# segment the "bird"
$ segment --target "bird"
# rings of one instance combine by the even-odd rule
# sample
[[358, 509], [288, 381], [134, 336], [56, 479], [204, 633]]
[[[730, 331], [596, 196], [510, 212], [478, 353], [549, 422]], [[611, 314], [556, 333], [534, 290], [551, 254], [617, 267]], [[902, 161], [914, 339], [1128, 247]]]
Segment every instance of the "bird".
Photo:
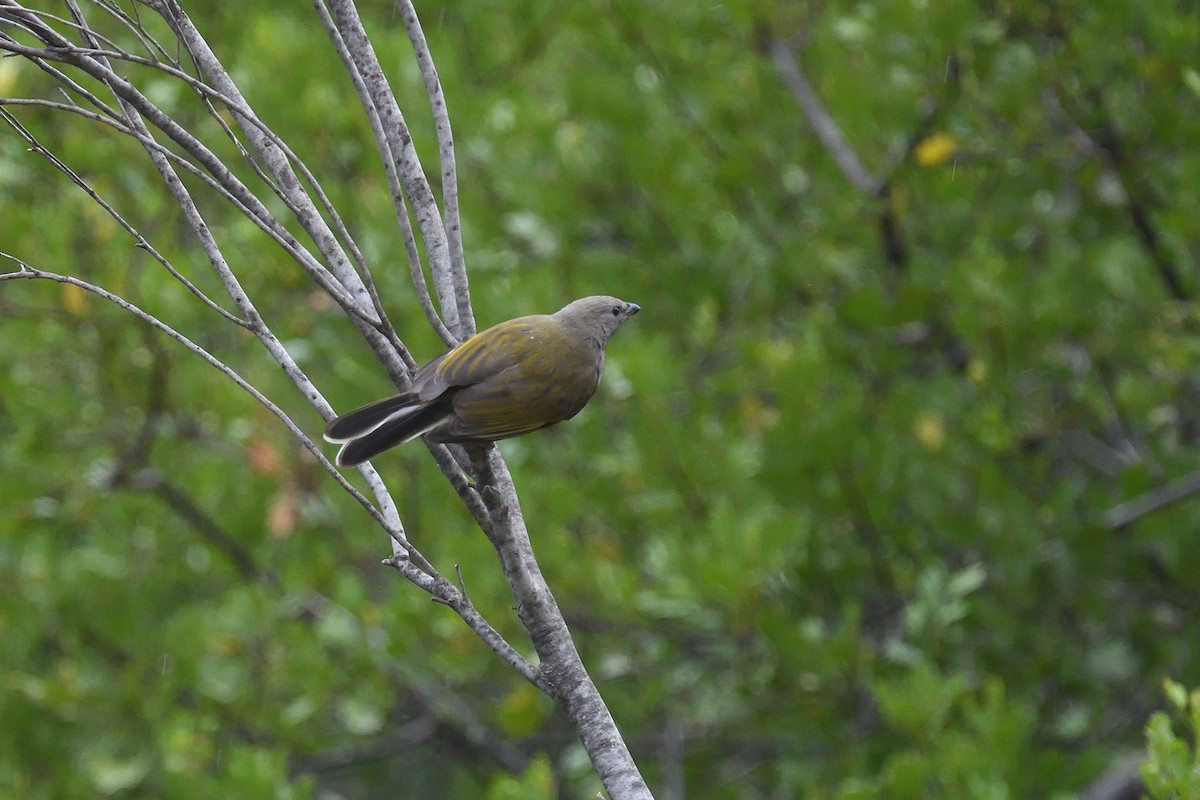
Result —
[[443, 443], [485, 443], [522, 435], [572, 418], [584, 408], [596, 390], [604, 368], [606, 344], [627, 319], [641, 311], [639, 305], [609, 296], [590, 296], [573, 301], [555, 313], [519, 317], [502, 322], [475, 335], [416, 370], [409, 390], [351, 411], [330, 421], [323, 430], [326, 441], [341, 445], [335, 461], [341, 467], [354, 467], [389, 449], [424, 435], [428, 441]]

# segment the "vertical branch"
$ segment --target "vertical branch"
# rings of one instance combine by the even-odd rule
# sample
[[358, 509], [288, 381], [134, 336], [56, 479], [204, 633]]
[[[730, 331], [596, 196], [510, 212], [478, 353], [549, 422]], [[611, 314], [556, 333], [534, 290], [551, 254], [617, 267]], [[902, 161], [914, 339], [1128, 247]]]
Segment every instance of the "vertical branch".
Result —
[[408, 126], [393, 94], [352, 0], [327, 0], [330, 13], [345, 43], [347, 51], [362, 79], [367, 96], [379, 115], [387, 140], [387, 151], [382, 154], [384, 158], [394, 161], [420, 230], [434, 287], [447, 328], [461, 339], [473, 323], [463, 324], [456, 295], [460, 287], [455, 282], [450, 260], [448, 239], [432, 189], [421, 167]]
[[877, 196], [883, 187], [882, 182], [868, 171], [849, 144], [810, 82], [801, 70], [797, 61], [789, 46], [782, 39], [772, 38], [768, 45], [769, 55], [785, 85], [789, 89], [814, 133], [853, 186], [868, 195]]
[[1101, 98], [1097, 98], [1095, 103], [1104, 115], [1098, 134], [1094, 139], [1120, 184], [1126, 199], [1126, 206], [1134, 233], [1168, 293], [1174, 300], [1187, 301], [1192, 298], [1192, 293], [1185, 284], [1178, 267], [1167, 251], [1159, 231], [1152, 219], [1149, 205], [1140, 195], [1129, 176], [1136, 173], [1129, 165], [1115, 122], [1105, 112]]
[[466, 338], [476, 332], [468, 285], [468, 279], [462, 243], [454, 142], [448, 111], [438, 75], [421, 26], [411, 0], [401, 0], [402, 15], [429, 97], [438, 141], [445, 228], [447, 234], [451, 275], [454, 285], [459, 317], [463, 326], [460, 334]]
[[495, 445], [468, 448], [482, 489], [481, 493], [493, 524], [485, 531], [496, 550], [513, 594], [519, 600], [518, 613], [540, 659], [538, 675], [570, 720], [605, 787], [615, 800], [643, 800], [652, 796], [598, 690], [589, 675], [576, 648], [565, 621], [535, 558], [514, 485], [506, 464]]
[[186, 48], [207, 83], [231, 102], [229, 108], [239, 119], [247, 139], [283, 192], [282, 196], [314, 242], [337, 279], [364, 305], [370, 302], [362, 282], [337, 238], [306, 191], [283, 150], [255, 124], [244, 124], [255, 117], [252, 108], [192, 21], [176, 0], [151, 0], [150, 5], [161, 14]]
[[[771, 37], [767, 44], [768, 54], [783, 82], [795, 99], [806, 122], [852, 186], [868, 197], [879, 202], [877, 228], [885, 261], [894, 273], [901, 274], [908, 265], [909, 251], [896, 210], [892, 189], [892, 173], [881, 179], [868, 171], [849, 143], [801, 68], [789, 45], [781, 38]], [[963, 340], [943, 321], [936, 316], [931, 325], [931, 337], [938, 346], [945, 361], [955, 372], [963, 372], [971, 356]], [[923, 138], [935, 119], [938, 109], [936, 105], [927, 111], [915, 127], [902, 158], [896, 163], [903, 163]], [[951, 58], [947, 65], [947, 77], [957, 82], [957, 59]]]
[[409, 216], [408, 207], [396, 160], [388, 156], [390, 145], [378, 110], [342, 35], [323, 0], [314, 0], [313, 4], [325, 31], [341, 60], [359, 98], [375, 139], [387, 180], [410, 269], [410, 275], [425, 317], [445, 345], [452, 348], [459, 340], [445, 325], [434, 306], [426, 281]]
[[[402, 353], [370, 288], [364, 260], [313, 176], [277, 135], [261, 122], [178, 0], [142, 0], [164, 18], [194, 64], [200, 79], [186, 73], [175, 58], [156, 59], [164, 50], [146, 36], [134, 35], [152, 57], [135, 56], [102, 39], [89, 28], [78, 0], [66, 0], [74, 22], [27, 10], [12, 0], [0, 0], [0, 18], [20, 23], [46, 46], [29, 49], [0, 32], [0, 48], [40, 64], [63, 63], [100, 82], [117, 99], [114, 106], [99, 101], [100, 113], [86, 113], [139, 143], [145, 150], [240, 313], [239, 322], [252, 331], [310, 401], [327, 416], [330, 408], [271, 331], [240, 283], [181, 176], [183, 170], [212, 177], [204, 182], [286, 247], [318, 285], [338, 299], [400, 386], [408, 379]], [[570, 720], [610, 795], [617, 800], [643, 800], [652, 796], [582, 660], [536, 560], [511, 475], [495, 446], [468, 448], [476, 483], [467, 480], [460, 448], [432, 447], [436, 461], [494, 546], [540, 663], [536, 667], [503, 639], [471, 604], [464, 591], [447, 581], [405, 537], [397, 509], [377, 473], [367, 464], [361, 470], [379, 501], [376, 508], [333, 469], [318, 447], [271, 401], [223, 363], [170, 328], [114, 294], [70, 276], [38, 271], [21, 262], [19, 271], [0, 274], [0, 281], [51, 280], [72, 284], [108, 299], [186, 346], [274, 412], [390, 536], [394, 555], [385, 562], [451, 609], [514, 670], [556, 700]], [[402, 0], [404, 20], [432, 107], [439, 148], [445, 213], [441, 213], [405, 122], [351, 0], [313, 0], [319, 15], [361, 98], [383, 156], [418, 293], [425, 290], [406, 199], [420, 233], [444, 325], [439, 332], [451, 340], [475, 331], [461, 235], [453, 137], [440, 81], [412, 3]], [[213, 151], [149, 99], [118, 69], [128, 64], [157, 71], [190, 87], [210, 114], [218, 102], [230, 110], [237, 126], [220, 126], [256, 174], [286, 204], [329, 267], [292, 238], [287, 229]], [[85, 48], [54, 31], [57, 27], [84, 38]], [[117, 15], [128, 27], [133, 17]], [[82, 111], [58, 105], [82, 118]]]
[[[1135, 236], [1154, 268], [1165, 289], [1172, 299], [1179, 301], [1189, 301], [1194, 293], [1188, 286], [1178, 264], [1173, 260], [1151, 215], [1151, 205], [1142, 195], [1135, 184], [1138, 165], [1131, 164], [1124, 144], [1113, 118], [1107, 111], [1102, 93], [1094, 87], [1085, 87], [1084, 92], [1092, 107], [1082, 111], [1068, 108], [1072, 98], [1066, 89], [1056, 87], [1046, 92], [1044, 99], [1049, 114], [1068, 128], [1073, 143], [1102, 162], [1120, 186]], [[1075, 114], [1085, 114], [1090, 111], [1090, 121], [1086, 127], [1076, 120]]]

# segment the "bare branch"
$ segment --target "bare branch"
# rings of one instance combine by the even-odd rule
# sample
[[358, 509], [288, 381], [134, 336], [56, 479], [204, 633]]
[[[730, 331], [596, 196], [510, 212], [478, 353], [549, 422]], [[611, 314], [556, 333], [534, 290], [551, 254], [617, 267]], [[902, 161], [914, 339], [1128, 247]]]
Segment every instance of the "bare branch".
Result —
[[[146, 56], [135, 55], [92, 31], [79, 0], [66, 0], [72, 20], [29, 11], [13, 0], [0, 0], [0, 19], [12, 22], [42, 45], [35, 47], [0, 32], [0, 50], [23, 57], [53, 76], [67, 97], [66, 103], [0, 98], [0, 106], [41, 105], [97, 122], [138, 143], [148, 155], [236, 307], [226, 318], [253, 332], [307, 400], [328, 419], [332, 409], [269, 328], [236, 275], [183, 178], [193, 175], [266, 233], [342, 306], [376, 353], [397, 386], [405, 387], [413, 361], [388, 321], [365, 260], [349, 230], [303, 161], [259, 118], [177, 0], [142, 0], [164, 18], [192, 62], [187, 68], [152, 37], [139, 20], [109, 0], [92, 0], [134, 36]], [[496, 447], [429, 446], [438, 465], [495, 548], [540, 662], [536, 667], [483, 618], [462, 589], [444, 578], [407, 539], [395, 503], [376, 471], [368, 463], [359, 468], [377, 502], [356, 491], [305, 434], [282, 411], [231, 368], [154, 316], [95, 284], [71, 276], [40, 271], [11, 256], [20, 269], [0, 275], [0, 280], [43, 279], [75, 285], [115, 303], [200, 356], [275, 414], [334, 479], [362, 505], [392, 540], [392, 556], [385, 562], [439, 602], [449, 606], [510, 667], [563, 706], [611, 796], [620, 800], [651, 796], [583, 663], [533, 553], [511, 476]], [[475, 331], [461, 237], [453, 136], [440, 81], [412, 2], [402, 0], [401, 11], [432, 108], [441, 168], [442, 212], [420, 162], [406, 123], [351, 0], [313, 0], [319, 16], [358, 93], [382, 157], [414, 285], [430, 323], [448, 345]], [[209, 146], [145, 96], [125, 71], [152, 70], [188, 86], [251, 171], [287, 206], [316, 250], [308, 250]], [[146, 240], [71, 169], [41, 146], [7, 109], [3, 117], [34, 149], [113, 215], [141, 246]], [[155, 254], [172, 275], [214, 308], [220, 309]], [[88, 88], [94, 79], [117, 99], [110, 105]], [[422, 266], [413, 220], [427, 259]], [[437, 303], [425, 285], [427, 267]], [[224, 111], [231, 113], [235, 124], [225, 124]]]
[[[438, 602], [453, 609], [481, 639], [487, 646], [495, 652], [511, 667], [532, 684], [549, 694], [550, 690], [539, 671], [509, 643], [501, 635], [478, 611], [467, 597], [461, 590], [438, 575], [436, 591], [430, 592]], [[391, 557], [381, 563], [401, 570], [405, 563], [403, 558]]]
[[1147, 754], [1143, 752], [1133, 754], [1116, 761], [1098, 778], [1091, 784], [1083, 789], [1078, 796], [1078, 800], [1137, 800], [1145, 795], [1146, 789], [1140, 773], [1140, 763], [1146, 759]]
[[498, 554], [507, 579], [519, 602], [518, 613], [540, 659], [539, 678], [569, 717], [605, 787], [613, 798], [651, 798], [650, 793], [616, 727], [615, 723], [584, 666], [560, 611], [533, 553], [514, 484], [506, 464], [495, 445], [469, 447], [476, 473], [483, 487], [481, 494], [493, 521], [492, 528], [485, 530]]
[[[138, 141], [155, 157], [164, 157], [204, 179], [278, 242], [322, 285], [347, 308], [357, 311], [361, 307], [348, 297], [334, 281], [323, 278], [325, 269], [303, 249], [245, 186], [239, 182], [217, 157], [138, 93], [99, 59], [79, 55], [66, 40], [25, 17], [19, 17], [53, 46], [46, 49], [28, 48], [11, 41], [0, 40], [0, 49], [7, 49], [42, 64], [47, 56], [81, 68], [106, 84], [121, 101], [143, 113], [147, 113], [179, 144], [205, 167], [203, 171], [153, 140], [143, 125], [137, 130], [129, 123], [116, 123], [117, 114], [87, 91], [79, 88], [81, 95], [92, 104], [115, 116], [112, 120], [70, 105], [72, 111], [109, 124]], [[305, 395], [314, 401], [327, 419], [331, 411], [278, 342], [255, 315], [256, 332]], [[365, 469], [364, 474], [377, 498], [389, 530], [402, 531], [393, 501], [373, 470]], [[246, 301], [219, 253], [213, 250], [209, 256], [232, 294], [244, 306]], [[378, 347], [377, 351], [385, 364], [404, 348]], [[192, 214], [191, 225], [203, 241], [208, 233], [202, 220]], [[177, 197], [186, 209], [190, 203], [177, 180], [165, 179], [177, 188]], [[398, 363], [393, 371], [401, 380], [407, 376], [404, 363]], [[365, 332], [370, 340], [379, 337], [368, 327]], [[177, 77], [196, 83], [183, 73], [175, 72]], [[232, 106], [237, 100], [223, 97], [222, 101]], [[6, 9], [15, 7], [10, 0], [4, 0]], [[5, 10], [6, 16], [11, 17], [17, 12]], [[68, 89], [79, 85], [70, 81]], [[397, 544], [393, 552], [403, 552]]]
[[339, 484], [366, 509], [371, 516], [391, 537], [400, 555], [395, 555], [387, 562], [403, 574], [405, 578], [433, 596], [445, 599], [448, 605], [454, 608], [489, 647], [498, 652], [521, 673], [536, 684], [535, 671], [478, 613], [461, 592], [445, 579], [407, 539], [392, 508], [387, 518], [350, 484], [324, 455], [320, 448], [294, 423], [286, 413], [251, 385], [234, 370], [182, 334], [136, 305], [96, 285], [71, 276], [39, 270], [6, 253], [0, 253], [0, 257], [9, 259], [20, 266], [17, 272], [0, 273], [0, 282], [15, 280], [47, 280], [74, 285], [107, 300], [152, 326], [176, 341], [222, 373], [276, 416]]
[[424, 80], [432, 111], [439, 148], [445, 229], [447, 233], [451, 275], [454, 284], [459, 318], [463, 326], [459, 333], [464, 339], [476, 332], [468, 285], [468, 280], [461, 236], [461, 221], [459, 213], [455, 150], [451, 125], [440, 81], [421, 26], [411, 0], [400, 0], [401, 14], [416, 56], [417, 63]]
[[444, 344], [451, 347], [458, 343], [458, 339], [445, 325], [435, 309], [426, 282], [409, 216], [396, 160], [385, 155], [389, 152], [388, 137], [377, 109], [372, 100], [362, 76], [324, 2], [315, 0], [314, 5], [324, 28], [352, 81], [372, 130], [379, 151], [385, 156], [382, 161], [396, 212], [397, 219], [409, 264], [411, 277], [419, 301], [427, 320]]
[[[304, 181], [312, 187], [327, 214], [333, 209], [313, 176], [300, 166], [302, 176], [296, 175], [295, 166], [301, 163], [278, 137], [268, 133], [269, 129], [259, 122], [249, 104], [191, 20], [176, 0], [156, 0], [148, 4], [161, 14], [178, 36], [213, 89], [225, 98], [224, 102], [240, 122], [254, 151], [282, 190], [280, 196], [315, 244], [339, 282], [355, 297], [355, 304], [372, 300], [360, 277], [354, 270], [338, 235], [329, 225], [304, 188]], [[376, 350], [396, 382], [405, 380], [408, 368], [398, 360], [398, 354], [381, 339]], [[373, 326], [380, 324], [378, 319], [368, 325], [365, 320], [356, 320], [361, 332], [370, 340], [380, 339]], [[340, 291], [333, 291], [335, 298], [356, 317], [363, 314], [342, 297]], [[336, 224], [352, 253], [358, 252], [339, 218]], [[323, 267], [318, 264], [314, 277], [327, 290]]]
[[178, 59], [171, 56], [166, 49], [149, 33], [136, 15], [137, 7], [135, 3], [132, 7], [134, 16], [128, 13], [112, 0], [93, 0], [94, 4], [120, 22], [141, 44], [151, 58], [157, 58], [179, 66]]
[[[292, 205], [293, 196], [283, 190], [273, 176], [269, 176], [247, 150], [239, 138], [213, 106], [214, 99], [226, 106], [280, 150], [314, 194], [324, 213], [332, 223], [340, 240], [344, 243], [367, 286], [378, 320], [386, 320], [374, 283], [369, 280], [369, 271], [365, 259], [344, 222], [318, 180], [285, 142], [243, 105], [241, 99], [226, 96], [207, 84], [191, 76], [177, 65], [140, 57], [121, 50], [106, 50], [94, 47], [76, 48], [76, 52], [104, 61], [115, 59], [155, 69], [181, 81], [193, 89], [213, 120], [218, 124], [255, 172], [289, 208], [300, 216], [305, 209]], [[403, 350], [398, 340], [393, 343]]]
[[[232, 314], [209, 297], [176, 269], [159, 251], [86, 181], [40, 143], [6, 108], [0, 107], [0, 117], [28, 143], [31, 151], [44, 158], [84, 192], [136, 240], [136, 246], [146, 251], [195, 296], [227, 320], [244, 328], [250, 327], [247, 321]], [[100, 116], [76, 107], [45, 101], [29, 101], [29, 103], [75, 112], [109, 124], [121, 130], [120, 126]], [[14, 104], [5, 99], [0, 99], [0, 104]]]
[[851, 183], [865, 193], [874, 196], [878, 195], [883, 188], [883, 183], [869, 173], [849, 144], [802, 70], [790, 47], [782, 39], [772, 38], [768, 45], [771, 59], [785, 84], [792, 93], [814, 133]]
[[1119, 530], [1152, 513], [1187, 498], [1200, 491], [1200, 469], [1163, 485], [1155, 488], [1109, 509], [1104, 515], [1104, 525], [1111, 530]]
[[[162, 154], [155, 149], [147, 147], [151, 160], [159, 171], [167, 188], [183, 211], [186, 219], [196, 234], [207, 257], [230, 296], [250, 323], [249, 327], [305, 397], [315, 404], [327, 420], [333, 415], [331, 408], [261, 317], [224, 258], [216, 241], [187, 190]], [[389, 510], [388, 522], [394, 529], [402, 532], [399, 516], [391, 502], [389, 494], [377, 475], [366, 474], [370, 485], [380, 504]], [[149, 132], [135, 110], [119, 98], [129, 123], [142, 141], [151, 140]], [[411, 549], [406, 555], [416, 562], [423, 572], [436, 576], [434, 568], [421, 554]], [[393, 554], [398, 556], [401, 542], [397, 539], [393, 545]], [[421, 576], [405, 571], [410, 579], [419, 583]]]
[[381, 154], [386, 161], [394, 161], [406, 194], [412, 206], [425, 247], [429, 268], [446, 327], [460, 339], [474, 323], [463, 323], [458, 312], [459, 305], [455, 297], [460, 288], [456, 284], [450, 263], [448, 238], [432, 190], [422, 169], [406, 122], [393, 94], [352, 0], [328, 0], [327, 6], [343, 41], [348, 55], [361, 79], [365, 96], [359, 95], [365, 107], [370, 106], [379, 116], [381, 128], [386, 138], [386, 146], [381, 145]]
[[182, 334], [133, 303], [94, 284], [72, 276], [37, 269], [11, 254], [0, 252], [0, 257], [16, 263], [20, 269], [14, 272], [0, 273], [0, 282], [16, 280], [46, 280], [73, 285], [102, 298], [149, 324], [180, 344], [218, 370], [277, 417], [319, 462], [332, 477], [366, 509], [371, 516], [395, 538], [404, 539], [403, 530], [391, 527], [369, 501], [350, 484], [324, 455], [322, 451], [286, 413], [230, 367]]
[[287, 230], [211, 150], [140, 93], [133, 84], [93, 58], [79, 55], [79, 50], [62, 40], [63, 44], [52, 44], [47, 48], [31, 48], [0, 39], [0, 50], [5, 50], [35, 60], [52, 60], [72, 64], [108, 86], [115, 95], [135, 109], [193, 157], [236, 201], [237, 207], [259, 223], [311, 276], [343, 306], [353, 308], [359, 316], [367, 315], [367, 311], [347, 294], [328, 272]]

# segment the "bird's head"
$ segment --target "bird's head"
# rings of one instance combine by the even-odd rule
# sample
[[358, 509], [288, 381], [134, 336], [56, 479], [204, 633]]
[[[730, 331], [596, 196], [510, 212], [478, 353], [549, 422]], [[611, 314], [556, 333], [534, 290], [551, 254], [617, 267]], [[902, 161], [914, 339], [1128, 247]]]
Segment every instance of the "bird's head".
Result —
[[595, 339], [602, 348], [626, 320], [640, 311], [640, 305], [609, 296], [589, 296], [572, 302], [553, 315], [565, 325]]

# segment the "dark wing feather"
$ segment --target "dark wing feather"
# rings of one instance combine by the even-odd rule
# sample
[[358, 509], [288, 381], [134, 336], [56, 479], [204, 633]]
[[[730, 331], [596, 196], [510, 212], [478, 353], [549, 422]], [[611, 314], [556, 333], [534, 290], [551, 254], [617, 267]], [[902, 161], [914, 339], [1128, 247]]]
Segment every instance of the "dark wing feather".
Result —
[[387, 421], [360, 438], [353, 439], [344, 444], [339, 452], [336, 460], [338, 465], [344, 467], [356, 466], [369, 460], [383, 451], [416, 438], [443, 423], [453, 413], [446, 403], [435, 403], [415, 408], [413, 413]]
[[389, 397], [351, 411], [329, 422], [324, 431], [324, 437], [328, 442], [343, 443], [360, 437], [379, 427], [391, 417], [404, 414], [406, 409], [415, 410], [420, 401], [414, 393], [406, 393]]

